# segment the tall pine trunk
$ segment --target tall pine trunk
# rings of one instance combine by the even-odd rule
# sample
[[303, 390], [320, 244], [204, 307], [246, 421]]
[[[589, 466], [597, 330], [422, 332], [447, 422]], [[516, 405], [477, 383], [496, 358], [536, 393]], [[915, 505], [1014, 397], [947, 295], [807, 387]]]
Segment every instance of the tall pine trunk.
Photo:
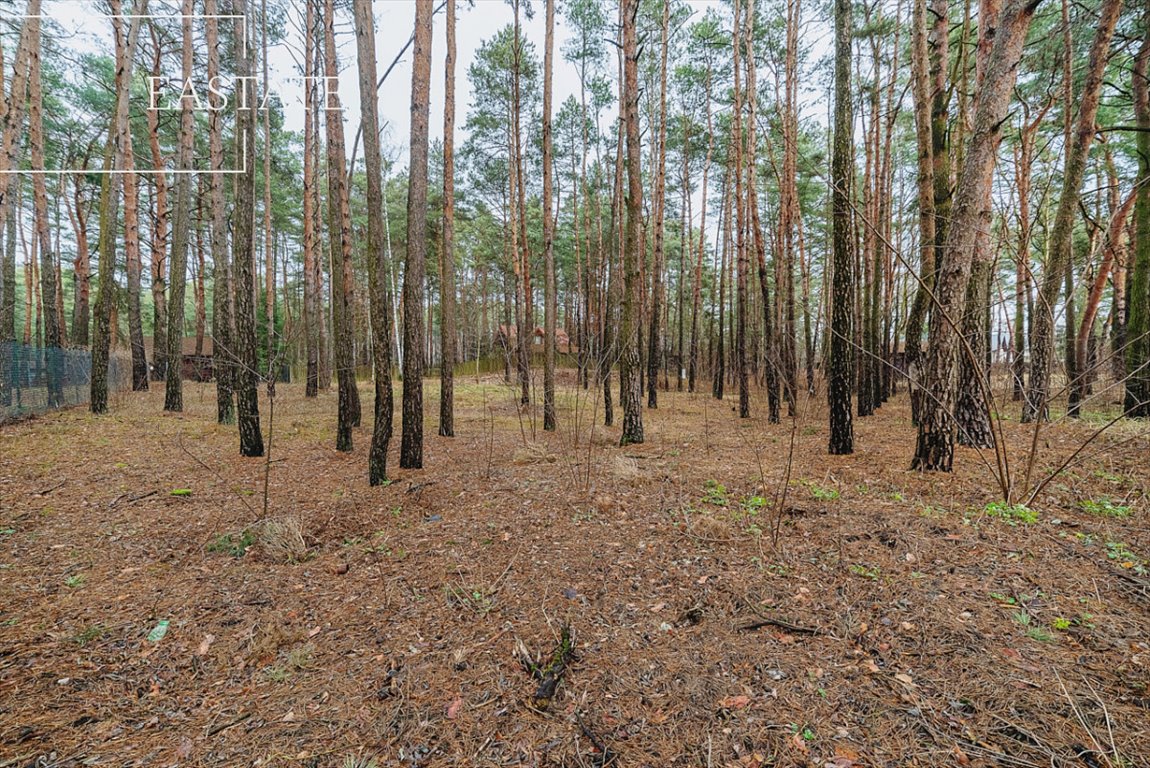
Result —
[[423, 384], [425, 331], [423, 313], [426, 246], [428, 167], [428, 128], [433, 0], [416, 0], [411, 101], [409, 178], [407, 208], [407, 250], [403, 285], [404, 333], [402, 429], [400, 465], [404, 468], [417, 469], [423, 467]]
[[[48, 215], [47, 187], [45, 173], [34, 173], [33, 178], [33, 218], [40, 259], [40, 292], [43, 309], [44, 341], [47, 356], [46, 375], [47, 403], [50, 408], [63, 405], [63, 368], [61, 355], [62, 337], [57, 315], [54, 310], [56, 293], [56, 267]], [[45, 167], [43, 121], [43, 94], [41, 72], [41, 34], [39, 18], [29, 18], [31, 42], [29, 50], [29, 139], [31, 166], [33, 170], [43, 171]]]
[[829, 418], [830, 422], [829, 453], [836, 455], [853, 453], [853, 430], [851, 406], [851, 379], [855, 281], [855, 241], [852, 225], [851, 193], [854, 168], [852, 140], [853, 118], [851, 87], [852, 10], [850, 0], [834, 0], [835, 55], [834, 64], [834, 119], [831, 168], [832, 198], [832, 256], [830, 337], [827, 364]]
[[931, 471], [950, 471], [953, 466], [955, 430], [954, 416], [957, 364], [960, 347], [960, 323], [966, 308], [967, 288], [980, 229], [990, 226], [985, 202], [989, 197], [998, 147], [1010, 102], [1025, 38], [1039, 0], [1013, 0], [1000, 17], [985, 70], [984, 86], [978, 93], [970, 138], [958, 186], [935, 291], [937, 303], [931, 317], [929, 346], [925, 363], [923, 386], [933, 397], [923, 399], [913, 468]]
[[[211, 213], [211, 236], [210, 243], [213, 273], [213, 301], [212, 324], [213, 348], [213, 371], [216, 382], [217, 424], [231, 424], [235, 419], [233, 398], [234, 366], [234, 345], [231, 274], [227, 236], [228, 228], [223, 169], [223, 115], [220, 109], [209, 112], [209, 161], [212, 172], [209, 176], [209, 192]], [[205, 0], [205, 28], [208, 50], [208, 79], [219, 77], [220, 69], [218, 18], [213, 18], [217, 12], [217, 0]]]
[[652, 293], [647, 362], [647, 384], [648, 408], [658, 408], [657, 380], [662, 348], [660, 333], [662, 328], [660, 314], [665, 302], [664, 272], [665, 268], [666, 149], [667, 137], [667, 85], [670, 0], [663, 0], [659, 108], [659, 124], [656, 151], [655, 185], [653, 202], [654, 256], [652, 270]]
[[[169, 276], [170, 291], [168, 308], [166, 381], [164, 411], [183, 411], [182, 386], [182, 371], [187, 260], [192, 228], [191, 214], [193, 189], [192, 185], [194, 113], [191, 100], [181, 98], [181, 113], [175, 195], [175, 206]], [[182, 77], [184, 83], [192, 79], [193, 43], [192, 24], [193, 0], [183, 0], [181, 12], [183, 16]]]
[[125, 35], [121, 18], [121, 0], [110, 0], [116, 49], [115, 94], [115, 109], [105, 148], [100, 203], [98, 254], [98, 288], [95, 306], [92, 346], [92, 370], [90, 384], [90, 411], [94, 414], [105, 414], [108, 409], [108, 378], [109, 356], [115, 328], [113, 321], [116, 227], [120, 176], [111, 172], [124, 166], [122, 137], [127, 128], [129, 116], [129, 99], [135, 48], [138, 39], [141, 16], [146, 10], [146, 0], [137, 0]]
[[[165, 379], [168, 359], [167, 324], [168, 319], [167, 298], [167, 259], [169, 243], [169, 228], [168, 191], [165, 163], [160, 144], [159, 110], [146, 110], [150, 149], [152, 158], [152, 188], [153, 230], [150, 251], [151, 290], [153, 298], [153, 356], [151, 376], [155, 381]], [[151, 77], [159, 79], [162, 75], [162, 54], [159, 33], [154, 21], [149, 20], [152, 45], [152, 64]]]
[[[797, 242], [798, 229], [801, 225], [797, 184], [798, 126], [798, 39], [801, 20], [800, 0], [788, 0], [787, 5], [786, 32], [787, 47], [784, 62], [784, 92], [781, 134], [784, 140], [782, 177], [779, 192], [779, 214], [782, 256], [775, 264], [776, 303], [775, 308], [776, 327], [768, 330], [768, 344], [775, 347], [773, 367], [780, 373], [789, 414], [794, 416], [797, 402], [797, 362], [794, 279], [794, 264], [798, 255]], [[770, 381], [779, 377], [776, 373], [768, 371], [768, 397], [777, 399], [777, 384]], [[747, 96], [753, 100], [756, 95], [751, 91]]]
[[390, 267], [385, 248], [383, 214], [385, 203], [382, 184], [382, 156], [380, 147], [374, 22], [371, 0], [355, 0], [354, 6], [361, 113], [364, 131], [364, 156], [367, 181], [367, 252], [370, 281], [371, 315], [375, 395], [373, 431], [368, 463], [369, 484], [376, 487], [387, 480], [387, 453], [392, 432], [393, 412], [390, 342], [391, 329], [388, 297], [387, 278]]
[[[456, 60], [456, 0], [447, 0], [446, 34], [447, 38], [447, 53], [445, 63], [445, 92], [443, 153], [444, 157], [443, 222], [440, 256], [441, 308], [441, 354], [439, 435], [449, 437], [454, 436], [454, 367], [456, 362], [457, 322], [455, 275], [456, 269], [454, 227], [454, 175], [455, 70]], [[553, 15], [553, 10], [549, 4], [549, 13]]]
[[[34, 29], [37, 39], [39, 34], [41, 0], [29, 0], [16, 51], [13, 58], [11, 84], [7, 93], [0, 86], [0, 227], [16, 219], [15, 215], [9, 216], [12, 206], [12, 197], [17, 195], [20, 187], [18, 174], [10, 172], [19, 166], [18, 157], [24, 142], [24, 116], [28, 89], [29, 69]], [[5, 291], [12, 290], [12, 301], [5, 303], [5, 313], [13, 313], [15, 304], [14, 296], [15, 274], [14, 260], [10, 269], [5, 269]], [[9, 228], [5, 239], [11, 246], [15, 244], [14, 230]], [[14, 313], [11, 323], [6, 324], [14, 330]]]
[[318, 396], [319, 365], [318, 328], [319, 323], [316, 279], [317, 257], [315, 218], [316, 169], [314, 159], [313, 146], [317, 140], [314, 128], [313, 113], [315, 106], [314, 66], [315, 30], [315, 0], [305, 0], [305, 113], [304, 137], [302, 222], [303, 232], [303, 314], [305, 333], [305, 397], [313, 398]]
[[554, 245], [554, 219], [552, 215], [553, 198], [552, 181], [552, 76], [553, 72], [555, 0], [546, 0], [546, 27], [543, 94], [543, 137], [542, 203], [545, 277], [544, 381], [544, 431], [554, 431], [556, 427], [555, 380], [557, 307], [556, 274]]
[[1127, 415], [1134, 417], [1150, 417], [1150, 79], [1150, 9], [1143, 12], [1142, 21], [1144, 38], [1137, 54], [1131, 76], [1131, 89], [1133, 96], [1136, 125], [1140, 130], [1136, 136], [1137, 155], [1139, 159], [1134, 216], [1134, 242], [1131, 265], [1126, 285], [1127, 319], [1125, 331], [1126, 342], [1125, 347], [1126, 375], [1124, 406]]
[[[272, 211], [272, 176], [271, 113], [271, 108], [263, 110], [263, 165], [264, 187], [263, 207], [264, 231], [264, 266], [265, 358], [268, 391], [273, 393], [277, 374], [275, 369], [277, 345], [276, 332], [275, 250], [273, 246]], [[262, 101], [268, 97], [269, 91], [267, 0], [262, 0], [260, 16], [261, 26], [261, 60], [263, 87]]]
[[[1111, 40], [1120, 12], [1121, 0], [1103, 0], [1100, 17], [1090, 52], [1085, 82], [1079, 98], [1079, 111], [1064, 169], [1061, 195], [1050, 237], [1050, 256], [1044, 270], [1037, 309], [1032, 318], [1032, 360], [1029, 386], [1021, 421], [1043, 420], [1048, 417], [1051, 372], [1054, 349], [1054, 313], [1060, 291], [1072, 266], [1073, 234], [1078, 212], [1078, 203], [1090, 148], [1095, 132], [1095, 122]], [[1067, 335], [1072, 341], [1074, 330], [1070, 298], [1068, 293], [1067, 316]], [[1066, 374], [1074, 375], [1073, 364]]]
[[623, 105], [623, 125], [626, 143], [627, 188], [625, 241], [623, 245], [623, 278], [619, 342], [620, 350], [620, 380], [623, 417], [621, 444], [625, 445], [644, 442], [640, 370], [639, 297], [642, 286], [639, 274], [639, 262], [642, 257], [641, 219], [642, 215], [642, 183], [640, 163], [641, 148], [639, 126], [638, 50], [636, 24], [640, 0], [624, 0], [622, 7]]
[[905, 337], [905, 358], [909, 373], [912, 377], [911, 390], [913, 417], [917, 419], [918, 404], [921, 396], [912, 378], [917, 372], [922, 351], [922, 337], [929, 311], [930, 295], [933, 290], [936, 267], [933, 148], [931, 129], [931, 92], [926, 20], [927, 0], [914, 0], [911, 47], [911, 74], [917, 154], [917, 167], [918, 239], [920, 255], [919, 267], [914, 296], [907, 318]]
[[[235, 279], [234, 295], [235, 325], [234, 349], [235, 353], [234, 385], [241, 456], [257, 457], [265, 454], [258, 404], [258, 370], [256, 328], [254, 258], [255, 151], [256, 129], [253, 110], [256, 99], [253, 89], [237, 101], [235, 139], [235, 160], [242, 168], [236, 179], [236, 190], [233, 214], [232, 262]], [[241, 88], [248, 88], [252, 74], [249, 47], [241, 46], [236, 59], [237, 73]], [[249, 30], [245, 29], [247, 0], [235, 0], [235, 39], [248, 39]]]
[[[73, 178], [73, 192], [71, 204], [66, 202], [69, 215], [72, 221], [76, 244], [76, 254], [73, 264], [74, 299], [72, 317], [72, 339], [77, 346], [86, 347], [90, 344], [90, 279], [91, 257], [88, 239], [89, 205], [83, 191], [86, 185], [84, 179], [79, 174]], [[8, 290], [8, 285], [12, 280], [6, 277], [4, 291]], [[0, 340], [4, 339], [4, 329], [0, 327]], [[0, 269], [6, 275], [12, 274], [12, 270]], [[0, 306], [8, 307], [0, 297]], [[145, 362], [144, 370], [145, 380], [147, 374]], [[87, 168], [87, 157], [83, 167]]]
[[745, 7], [741, 9], [739, 0], [734, 0], [734, 20], [732, 36], [734, 80], [734, 96], [732, 136], [734, 151], [728, 160], [733, 163], [735, 222], [736, 296], [735, 358], [733, 362], [738, 383], [738, 412], [740, 418], [748, 418], [750, 414], [749, 369], [747, 357], [747, 306], [749, 299], [747, 288], [746, 197], [744, 193], [744, 156], [745, 150], [743, 104], [741, 82], [743, 75], [740, 64], [742, 56], [743, 36], [740, 14], [749, 12]]
[[[748, 111], [747, 128], [747, 145], [749, 149], [746, 159], [748, 222], [753, 240], [762, 305], [764, 378], [768, 401], [768, 422], [780, 423], [779, 379], [780, 375], [778, 332], [775, 323], [774, 310], [769, 288], [769, 279], [766, 258], [766, 246], [758, 203], [756, 148], [757, 93], [755, 60], [753, 51], [754, 13], [753, 0], [747, 0], [750, 4], [746, 21], [746, 95]], [[798, 7], [797, 0], [788, 4], [796, 15]], [[788, 262], [786, 269], [790, 270], [789, 256], [783, 255]], [[780, 296], [776, 282], [776, 302]], [[784, 177], [783, 187], [788, 187], [788, 181]], [[788, 15], [788, 25], [795, 17]], [[789, 117], [784, 115], [784, 122], [789, 122]]]
[[[326, 125], [328, 145], [328, 213], [331, 260], [335, 366], [338, 385], [338, 401], [336, 450], [346, 452], [353, 449], [352, 429], [359, 423], [360, 406], [356, 380], [353, 327], [354, 307], [350, 205], [348, 195], [344, 133], [338, 93], [325, 88]], [[339, 66], [334, 33], [335, 0], [326, 0], [324, 15], [325, 77], [329, 83], [338, 77]]]
[[131, 132], [125, 124], [122, 138], [124, 157], [123, 189], [124, 203], [124, 249], [126, 265], [126, 280], [128, 308], [128, 322], [132, 364], [132, 383], [134, 391], [149, 390], [149, 379], [142, 322], [141, 291], [142, 267], [139, 234], [139, 192], [137, 176], [134, 171], [134, 159]]
[[696, 261], [694, 266], [693, 283], [692, 314], [690, 336], [690, 346], [688, 370], [688, 392], [695, 393], [699, 366], [699, 316], [701, 311], [702, 271], [706, 241], [706, 220], [708, 184], [714, 143], [713, 120], [711, 106], [711, 89], [712, 67], [708, 59], [704, 80], [704, 106], [706, 114], [707, 151], [704, 161], [701, 189], [700, 221]]
[[[1082, 403], [1088, 393], [1089, 383], [1096, 368], [1090, 361], [1089, 347], [1104, 291], [1115, 264], [1121, 262], [1125, 248], [1127, 219], [1136, 199], [1135, 191], [1112, 213], [1103, 248], [1103, 257], [1088, 292], [1080, 324], [1075, 335], [1076, 352], [1075, 357], [1078, 367], [1071, 375], [1070, 415], [1077, 416]], [[1115, 285], [1122, 282], [1116, 275]]]
[[[956, 405], [957, 438], [960, 445], [985, 449], [993, 444], [994, 435], [991, 427], [989, 406], [991, 402], [989, 332], [990, 291], [992, 278], [992, 263], [990, 223], [993, 201], [988, 191], [980, 218], [989, 224], [978, 231], [968, 285], [962, 332], [968, 353], [960, 355], [958, 395]], [[999, 0], [982, 0], [978, 20], [979, 30], [976, 65], [976, 91], [984, 86], [986, 64], [993, 45], [993, 37], [1000, 10]]]

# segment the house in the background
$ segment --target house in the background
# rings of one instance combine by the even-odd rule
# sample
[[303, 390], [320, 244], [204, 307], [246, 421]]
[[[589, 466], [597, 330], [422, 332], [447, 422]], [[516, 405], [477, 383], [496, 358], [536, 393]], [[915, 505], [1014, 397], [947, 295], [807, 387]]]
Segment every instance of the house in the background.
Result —
[[[505, 346], [512, 350], [516, 349], [518, 344], [517, 331], [517, 326], [509, 326], [500, 324], [497, 329], [494, 340], [495, 349], [501, 349]], [[570, 341], [568, 333], [563, 328], [556, 328], [556, 351], [560, 354], [569, 354], [577, 350]], [[536, 327], [533, 334], [532, 341], [533, 351], [542, 352], [544, 344], [545, 330], [541, 327]]]
[[[214, 377], [214, 346], [212, 338], [205, 335], [199, 352], [197, 354], [197, 340], [195, 336], [187, 336], [182, 339], [181, 362], [181, 374], [183, 379], [203, 382], [212, 381]], [[162, 372], [157, 372], [154, 367], [155, 356], [154, 355], [153, 341], [150, 337], [145, 339], [145, 353], [152, 379], [162, 378]]]

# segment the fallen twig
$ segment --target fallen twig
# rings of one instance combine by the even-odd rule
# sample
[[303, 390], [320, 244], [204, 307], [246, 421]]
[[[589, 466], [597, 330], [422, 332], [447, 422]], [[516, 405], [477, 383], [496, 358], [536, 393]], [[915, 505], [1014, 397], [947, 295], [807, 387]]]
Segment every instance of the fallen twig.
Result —
[[574, 646], [570, 626], [564, 625], [561, 630], [559, 641], [545, 665], [535, 660], [522, 642], [518, 641], [517, 650], [523, 667], [539, 684], [529, 704], [538, 711], [545, 711], [555, 695], [558, 686], [574, 653]]
[[113, 508], [118, 505], [120, 501], [126, 499], [127, 504], [131, 504], [146, 498], [156, 495], [158, 491], [152, 490], [137, 495], [121, 494], [111, 501], [108, 506], [109, 508]]
[[762, 620], [738, 627], [738, 631], [751, 631], [767, 627], [774, 627], [798, 634], [803, 634], [818, 635], [822, 634], [822, 630], [817, 628], [809, 627], [793, 624], [789, 622], [777, 619], [763, 618]]
[[412, 484], [405, 490], [405, 494], [420, 494], [425, 487], [433, 485], [437, 482], [433, 480]]
[[604, 768], [614, 762], [617, 756], [616, 753], [612, 752], [602, 741], [586, 724], [577, 710], [574, 715], [582, 733], [592, 744], [599, 754], [598, 758], [595, 761], [600, 768]]
[[206, 737], [211, 737], [242, 723], [251, 718], [252, 713], [248, 712], [229, 722], [225, 723], [209, 728], [206, 733]]
[[68, 481], [65, 479], [50, 487], [40, 491], [34, 493], [33, 495], [39, 497], [43, 497], [48, 495], [65, 484]]
[[788, 631], [800, 634], [819, 635], [824, 633], [822, 629], [793, 624], [787, 621], [765, 615], [756, 608], [756, 604], [748, 596], [742, 595], [740, 601], [761, 620], [738, 627], [739, 631], [752, 631], [771, 626]]

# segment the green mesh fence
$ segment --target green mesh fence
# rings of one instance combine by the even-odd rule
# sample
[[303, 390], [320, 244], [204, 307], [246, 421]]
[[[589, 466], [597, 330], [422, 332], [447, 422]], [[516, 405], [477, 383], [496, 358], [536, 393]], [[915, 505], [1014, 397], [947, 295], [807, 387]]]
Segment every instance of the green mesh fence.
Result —
[[[0, 423], [55, 409], [76, 406], [89, 402], [91, 374], [91, 353], [85, 349], [38, 347], [9, 342], [0, 342]], [[111, 354], [109, 365], [108, 387], [110, 392], [131, 389], [131, 362], [125, 354]]]

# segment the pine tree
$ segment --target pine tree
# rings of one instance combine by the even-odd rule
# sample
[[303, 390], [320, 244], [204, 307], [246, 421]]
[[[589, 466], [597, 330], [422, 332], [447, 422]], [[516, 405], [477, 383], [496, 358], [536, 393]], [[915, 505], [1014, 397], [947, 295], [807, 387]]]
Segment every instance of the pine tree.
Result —
[[851, 372], [855, 286], [854, 269], [854, 234], [852, 230], [851, 183], [854, 167], [852, 143], [853, 113], [851, 99], [851, 65], [852, 13], [850, 0], [834, 0], [835, 47], [834, 70], [834, 120], [831, 170], [833, 230], [832, 240], [831, 315], [829, 351], [827, 367], [830, 426], [829, 453], [838, 455], [853, 453], [853, 429], [851, 407]]
[[988, 198], [997, 156], [997, 148], [1005, 122], [1025, 38], [1039, 0], [1013, 0], [1002, 14], [985, 70], [985, 87], [978, 93], [971, 134], [955, 197], [953, 211], [934, 292], [937, 303], [931, 317], [929, 346], [925, 363], [923, 387], [933, 395], [923, 399], [913, 468], [931, 471], [950, 471], [953, 465], [957, 363], [960, 345], [958, 325], [965, 309], [968, 282], [979, 229], [989, 227], [985, 202]]
[[619, 339], [621, 402], [623, 414], [621, 445], [644, 442], [640, 369], [639, 296], [642, 286], [639, 274], [639, 262], [642, 257], [642, 183], [640, 161], [638, 62], [639, 55], [636, 26], [640, 0], [623, 0], [622, 8], [623, 104], [623, 123], [626, 145], [627, 193], [626, 202], [626, 231], [623, 246], [623, 277]]
[[[167, 365], [164, 410], [178, 412], [183, 410], [182, 386], [182, 352], [184, 332], [187, 259], [192, 228], [192, 177], [194, 142], [194, 113], [191, 99], [182, 97], [177, 166], [178, 172], [175, 193], [175, 207], [169, 275], [170, 287], [167, 329]], [[183, 0], [181, 9], [183, 38], [182, 53], [182, 82], [191, 81], [193, 63], [192, 0]]]
[[[256, 129], [253, 106], [256, 102], [254, 92], [236, 98], [235, 159], [242, 168], [236, 179], [236, 190], [233, 214], [232, 263], [234, 271], [235, 336], [234, 341], [235, 358], [234, 383], [241, 456], [257, 457], [264, 455], [264, 445], [259, 413], [257, 384], [258, 380], [256, 329], [254, 259], [255, 152]], [[237, 74], [239, 87], [248, 89], [252, 72], [250, 47], [240, 45], [236, 55]], [[247, 0], [236, 0], [235, 40], [250, 40], [245, 24], [247, 17]]]
[[353, 7], [356, 32], [361, 110], [364, 132], [364, 155], [367, 180], [367, 246], [370, 277], [371, 312], [375, 393], [373, 433], [369, 455], [369, 484], [375, 486], [387, 480], [387, 453], [392, 431], [393, 413], [390, 342], [391, 327], [388, 303], [387, 277], [390, 267], [385, 250], [383, 213], [385, 204], [382, 186], [382, 156], [380, 147], [374, 19], [370, 0], [355, 0]]
[[[211, 214], [211, 250], [213, 270], [213, 301], [212, 324], [213, 348], [213, 371], [216, 382], [217, 424], [231, 424], [235, 419], [233, 397], [234, 366], [231, 268], [228, 253], [227, 231], [228, 226], [224, 184], [223, 113], [217, 109], [209, 112], [209, 160], [212, 171], [208, 178]], [[220, 76], [220, 64], [217, 10], [217, 0], [205, 0], [205, 28], [208, 50], [207, 72], [209, 79]]]
[[555, 0], [546, 0], [546, 30], [544, 64], [543, 101], [543, 179], [542, 188], [544, 256], [545, 266], [544, 393], [544, 431], [554, 431], [556, 427], [555, 384], [557, 302], [554, 243], [554, 220], [552, 215], [553, 193], [553, 160], [551, 111], [552, 107], [552, 80], [554, 49], [554, 32]]
[[1133, 95], [1136, 126], [1140, 129], [1136, 135], [1138, 162], [1137, 190], [1134, 213], [1134, 236], [1131, 268], [1127, 280], [1127, 313], [1125, 358], [1127, 375], [1125, 388], [1124, 407], [1127, 414], [1134, 417], [1150, 417], [1150, 78], [1150, 10], [1145, 10], [1141, 20], [1144, 38], [1135, 59], [1131, 75], [1131, 91]]
[[426, 245], [428, 166], [428, 127], [433, 0], [416, 0], [415, 33], [411, 95], [411, 111], [409, 177], [407, 208], [407, 250], [403, 282], [404, 336], [402, 425], [400, 466], [404, 468], [417, 469], [423, 467], [423, 386], [425, 329], [423, 316]]
[[[338, 92], [325, 90], [326, 124], [328, 147], [328, 230], [331, 242], [333, 324], [334, 328], [334, 356], [338, 387], [336, 450], [346, 452], [353, 449], [352, 428], [359, 424], [360, 406], [356, 380], [353, 329], [354, 301], [350, 207], [346, 169], [345, 139]], [[325, 76], [330, 83], [338, 76], [339, 67], [334, 30], [335, 0], [326, 0], [324, 21]]]
[[[1073, 232], [1078, 210], [1079, 193], [1085, 174], [1089, 150], [1095, 134], [1095, 118], [1098, 110], [1110, 43], [1119, 15], [1121, 0], [1103, 0], [1100, 18], [1091, 49], [1086, 78], [1079, 99], [1078, 115], [1064, 169], [1062, 190], [1051, 236], [1051, 256], [1046, 266], [1040, 290], [1037, 312], [1033, 315], [1031, 377], [1022, 417], [1023, 422], [1047, 418], [1050, 394], [1049, 385], [1054, 347], [1054, 310], [1068, 270], [1071, 266]], [[1073, 320], [1068, 316], [1068, 337], [1073, 338]]]
[[116, 66], [114, 79], [115, 109], [105, 145], [99, 213], [98, 270], [98, 288], [94, 311], [94, 323], [92, 343], [92, 366], [89, 409], [94, 414], [102, 414], [108, 411], [108, 379], [109, 357], [113, 331], [112, 317], [114, 298], [115, 242], [120, 176], [110, 172], [123, 167], [123, 135], [127, 129], [129, 114], [129, 98], [135, 50], [139, 34], [141, 16], [145, 12], [146, 0], [137, 0], [125, 34], [121, 20], [122, 6], [120, 0], [110, 0], [116, 52]]
[[446, 21], [447, 51], [445, 63], [445, 91], [443, 157], [444, 166], [443, 195], [443, 222], [440, 255], [441, 304], [441, 358], [439, 435], [449, 437], [454, 436], [454, 370], [456, 359], [456, 314], [454, 208], [455, 165], [454, 150], [456, 35], [456, 0], [447, 0], [447, 16]]

